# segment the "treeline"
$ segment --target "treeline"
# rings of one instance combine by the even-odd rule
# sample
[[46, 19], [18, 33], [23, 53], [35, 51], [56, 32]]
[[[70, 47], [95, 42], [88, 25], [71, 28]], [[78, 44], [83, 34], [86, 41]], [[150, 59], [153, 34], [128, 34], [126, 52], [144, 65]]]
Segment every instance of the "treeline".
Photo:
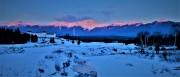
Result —
[[[150, 35], [150, 33], [146, 31], [141, 31], [143, 32], [139, 32], [136, 38], [136, 42], [137, 40], [136, 44], [141, 44], [145, 46], [143, 47], [152, 46], [158, 45], [163, 46], [167, 46], [174, 45], [174, 41], [175, 37], [174, 38], [173, 34], [162, 34], [161, 32], [157, 31]], [[178, 39], [180, 39], [179, 36], [180, 38], [180, 34], [179, 32], [178, 37], [175, 38]], [[177, 45], [179, 41], [179, 40], [177, 40], [176, 43]]]
[[65, 34], [67, 35], [61, 36], [58, 38], [63, 38], [69, 40], [80, 40], [80, 41], [89, 43], [90, 42], [98, 42], [111, 43], [117, 42], [122, 43], [124, 43], [129, 40], [133, 40], [135, 39], [130, 37], [116, 36], [70, 36], [69, 34]]
[[[150, 33], [146, 31], [141, 31], [143, 32], [139, 32], [137, 35], [137, 37], [133, 38], [125, 37], [127, 38], [123, 37], [125, 38], [121, 37], [115, 37], [109, 36], [105, 37], [95, 36], [69, 36], [69, 34], [67, 34], [64, 36], [63, 36], [59, 38], [64, 38], [68, 40], [80, 40], [80, 41], [89, 43], [90, 42], [97, 42], [112, 43], [116, 42], [117, 43], [123, 43], [128, 44], [133, 43], [139, 45], [143, 45], [143, 47], [154, 46], [158, 45], [161, 46], [173, 46], [175, 41], [175, 36], [172, 34], [162, 34], [161, 32], [157, 31], [152, 34], [150, 34]], [[176, 46], [178, 47], [179, 50], [180, 48], [180, 31], [177, 35], [176, 40], [177, 38], [176, 42]]]
[[[83, 42], [97, 42], [112, 43], [116, 42], [119, 43], [123, 43], [128, 44], [132, 43], [140, 45], [141, 43], [141, 42], [138, 36], [136, 37], [131, 37], [133, 38], [128, 37], [118, 36], [71, 36], [68, 34], [67, 34], [64, 36], [59, 37], [62, 38], [69, 40], [79, 40]], [[154, 33], [150, 35], [149, 31], [148, 33], [149, 33], [147, 42], [147, 46], [150, 46], [158, 44], [159, 45], [169, 46], [174, 44], [174, 36], [171, 34], [162, 34], [161, 32], [157, 31], [155, 32]], [[141, 37], [144, 45], [145, 43], [145, 35], [142, 34], [142, 37]], [[178, 36], [177, 39], [179, 38]], [[144, 32], [146, 32], [145, 30]]]
[[20, 28], [14, 29], [16, 30], [10, 29], [0, 28], [0, 44], [21, 44], [26, 43], [31, 39], [32, 42], [37, 42], [37, 36], [36, 35], [32, 35], [30, 36], [29, 34], [25, 33], [20, 33], [22, 32], [18, 29]]
[[140, 44], [142, 49], [144, 49], [144, 47], [153, 46], [171, 46], [169, 45], [173, 46], [177, 46], [178, 49], [180, 49], [180, 24], [176, 23], [172, 25], [170, 29], [171, 30], [170, 34], [162, 34], [161, 32], [157, 31], [152, 34], [151, 34], [147, 31], [142, 31], [137, 34], [137, 38], [135, 39], [139, 39], [139, 44]]

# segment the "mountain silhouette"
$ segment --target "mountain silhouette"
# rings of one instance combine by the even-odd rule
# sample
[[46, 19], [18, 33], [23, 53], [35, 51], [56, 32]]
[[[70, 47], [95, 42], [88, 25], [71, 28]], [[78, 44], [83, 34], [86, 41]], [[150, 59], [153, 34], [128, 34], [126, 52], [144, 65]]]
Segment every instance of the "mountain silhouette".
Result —
[[[154, 31], [159, 31], [164, 34], [166, 34], [170, 33], [170, 28], [172, 24], [176, 23], [180, 23], [180, 22], [176, 22], [170, 21], [163, 19], [159, 20], [157, 20], [153, 22], [149, 23], [137, 22], [126, 23], [122, 22], [117, 22], [110, 24], [104, 23], [100, 23], [93, 20], [87, 20], [75, 22], [70, 23], [66, 22], [55, 22], [48, 24], [36, 24], [22, 21], [18, 21], [6, 23], [0, 24], [0, 27], [15, 29], [18, 28], [22, 31], [20, 32], [26, 32], [30, 30], [30, 31], [35, 32], [41, 32], [44, 30], [46, 30], [47, 33], [56, 33], [58, 37], [59, 36], [62, 36], [68, 33], [69, 34], [72, 36], [108, 36], [112, 35], [117, 36], [136, 36], [137, 33], [141, 31], [148, 31], [151, 33], [156, 32]], [[88, 26], [92, 26], [90, 27], [88, 29]]]

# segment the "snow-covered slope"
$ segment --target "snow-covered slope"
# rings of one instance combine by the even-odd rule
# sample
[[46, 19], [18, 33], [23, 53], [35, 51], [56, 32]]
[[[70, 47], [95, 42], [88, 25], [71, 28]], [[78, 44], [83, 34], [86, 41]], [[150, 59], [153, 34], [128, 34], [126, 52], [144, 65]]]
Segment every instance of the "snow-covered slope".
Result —
[[[71, 40], [68, 41], [64, 39], [55, 39], [56, 43], [55, 44], [49, 43], [49, 39], [45, 39], [46, 43], [41, 43], [42, 39], [38, 39], [40, 40], [36, 43], [19, 44], [11, 45], [0, 45], [0, 76], [5, 77], [37, 77], [41, 76], [42, 77], [57, 77], [61, 76], [68, 77], [85, 77], [89, 76], [94, 77], [121, 77], [119, 76], [128, 77], [155, 77], [153, 76], [160, 77], [179, 77], [180, 75], [180, 70], [175, 70], [175, 66], [176, 67], [180, 66], [178, 62], [170, 62], [166, 61], [161, 57], [160, 56], [161, 54], [157, 55], [155, 53], [153, 58], [152, 56], [152, 52], [156, 52], [154, 50], [150, 50], [146, 49], [149, 53], [149, 55], [145, 54], [140, 54], [138, 51], [138, 47], [133, 44], [126, 45], [121, 43], [104, 43], [98, 42], [86, 43], [82, 43], [78, 46], [76, 39], [74, 44], [72, 44]], [[178, 56], [179, 51], [176, 51], [176, 52]], [[177, 56], [175, 54], [173, 58]], [[58, 72], [58, 67], [60, 67], [59, 70]], [[64, 44], [61, 43], [64, 42]]]

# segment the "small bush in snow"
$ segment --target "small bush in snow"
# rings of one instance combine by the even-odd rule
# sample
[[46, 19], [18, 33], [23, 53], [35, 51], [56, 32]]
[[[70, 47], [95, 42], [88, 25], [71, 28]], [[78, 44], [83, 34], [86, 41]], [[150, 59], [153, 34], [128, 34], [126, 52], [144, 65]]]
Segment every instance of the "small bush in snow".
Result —
[[55, 69], [58, 73], [60, 70], [60, 66], [58, 62], [56, 62], [55, 65]]
[[126, 66], [128, 66], [132, 67], [134, 65], [130, 63], [127, 63]]
[[117, 52], [117, 49], [115, 48], [112, 50], [115, 52]]
[[47, 55], [46, 54], [45, 59], [53, 59], [55, 57], [52, 55]]
[[77, 59], [79, 58], [75, 55], [74, 58]]
[[40, 69], [38, 69], [40, 73], [44, 73], [44, 69], [38, 68]]
[[149, 50], [152, 50], [152, 47], [150, 47]]
[[74, 40], [72, 40], [72, 44], [74, 44]]
[[63, 52], [62, 50], [57, 50], [52, 53], [58, 53], [59, 54]]
[[105, 53], [102, 49], [101, 52], [101, 53]]
[[64, 44], [64, 41], [62, 41], [61, 44]]
[[121, 52], [120, 54], [125, 54], [125, 52]]
[[167, 49], [163, 46], [161, 49], [163, 51]]
[[63, 76], [68, 76], [68, 72], [64, 72], [60, 74]]
[[82, 54], [85, 55], [87, 54], [83, 52]]
[[70, 66], [70, 60], [66, 61], [68, 62], [63, 63], [63, 68], [66, 68]]
[[71, 59], [72, 56], [72, 53], [70, 53], [72, 52], [68, 53], [68, 55]]

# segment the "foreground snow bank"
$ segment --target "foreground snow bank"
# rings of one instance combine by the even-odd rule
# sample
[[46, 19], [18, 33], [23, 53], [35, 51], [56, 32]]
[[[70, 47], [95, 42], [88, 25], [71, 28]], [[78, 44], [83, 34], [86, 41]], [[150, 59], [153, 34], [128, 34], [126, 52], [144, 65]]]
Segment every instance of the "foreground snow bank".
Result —
[[98, 77], [98, 74], [95, 69], [91, 66], [87, 64], [87, 62], [88, 60], [75, 59], [74, 61], [76, 61], [74, 62], [78, 64], [73, 66], [73, 71], [80, 73], [74, 77]]
[[91, 65], [98, 71], [100, 71], [102, 77], [121, 77], [119, 76], [126, 77], [159, 77], [179, 77], [180, 75], [180, 71], [174, 69], [175, 66], [179, 66], [179, 63], [172, 63], [160, 62], [158, 58], [159, 57], [155, 57], [155, 59], [149, 60], [151, 59], [140, 58], [136, 56], [130, 55], [105, 55], [107, 56], [102, 56], [86, 57], [84, 58], [90, 60], [89, 63]]
[[[126, 45], [121, 43], [100, 43], [96, 42], [88, 43], [81, 43], [80, 45], [76, 45], [77, 41], [76, 40], [74, 44], [70, 41], [63, 40], [64, 44], [61, 44], [61, 43], [63, 39], [59, 40], [55, 40], [57, 44], [47, 43], [43, 43], [43, 44], [39, 42], [35, 44], [34, 43], [20, 44], [15, 44], [14, 46], [15, 50], [11, 49], [12, 45], [0, 45], [0, 52], [4, 54], [0, 54], [0, 76], [7, 77], [12, 77], [16, 76], [23, 77], [62, 77], [60, 76], [67, 77], [121, 77], [119, 76], [126, 77], [155, 77], [153, 76], [160, 77], [178, 77], [180, 76], [179, 63], [176, 61], [169, 62], [165, 61], [163, 57], [158, 57], [162, 54], [153, 54], [154, 50], [146, 50], [150, 53], [146, 54], [140, 54], [138, 50], [136, 49], [134, 44], [130, 44]], [[172, 56], [167, 55], [167, 59], [171, 59], [168, 57], [179, 57], [178, 55], [176, 56], [173, 52]], [[22, 53], [18, 53], [22, 51], [20, 50], [24, 50], [24, 52]], [[168, 49], [167, 52], [171, 52]], [[177, 53], [179, 52], [178, 50]]]
[[20, 53], [24, 53], [25, 50], [21, 47], [0, 47], [0, 55], [5, 54], [13, 54], [14, 53], [15, 54]]

